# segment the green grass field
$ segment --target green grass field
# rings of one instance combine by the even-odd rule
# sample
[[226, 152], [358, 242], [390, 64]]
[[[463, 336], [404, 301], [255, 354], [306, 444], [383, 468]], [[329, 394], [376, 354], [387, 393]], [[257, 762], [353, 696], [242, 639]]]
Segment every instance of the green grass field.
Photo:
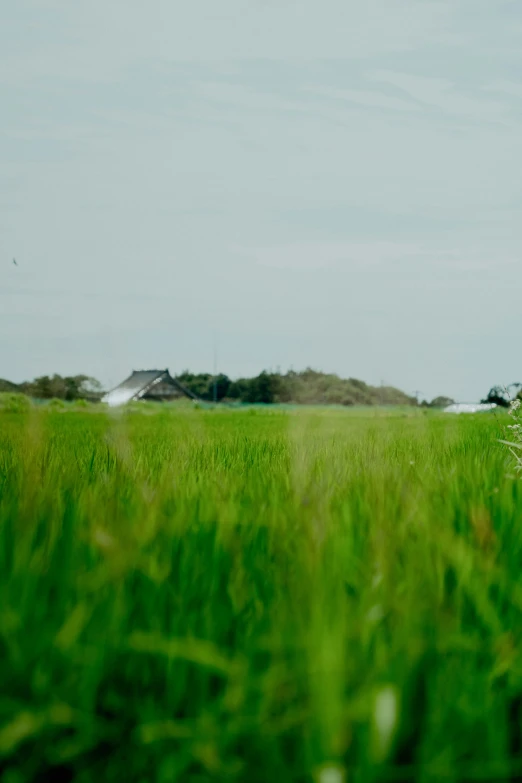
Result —
[[522, 488], [513, 475], [509, 451], [498, 443], [502, 421], [494, 417], [447, 417], [414, 411], [258, 410], [179, 410], [144, 406], [141, 412], [108, 413], [42, 409], [0, 414], [0, 779], [6, 783], [37, 781], [119, 782], [222, 781], [258, 783], [515, 780], [522, 774]]

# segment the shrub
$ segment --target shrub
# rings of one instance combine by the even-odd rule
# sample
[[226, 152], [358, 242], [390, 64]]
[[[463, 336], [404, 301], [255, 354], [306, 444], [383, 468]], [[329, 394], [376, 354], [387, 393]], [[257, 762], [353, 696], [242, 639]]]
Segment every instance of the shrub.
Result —
[[64, 409], [66, 406], [65, 402], [61, 399], [55, 398], [51, 398], [49, 401], [48, 405], [51, 409], [58, 410]]
[[0, 393], [0, 410], [11, 413], [25, 413], [30, 409], [31, 403], [29, 399], [26, 395], [19, 393]]
[[455, 400], [449, 397], [443, 396], [438, 396], [433, 399], [429, 405], [429, 407], [434, 408], [444, 408], [455, 403]]

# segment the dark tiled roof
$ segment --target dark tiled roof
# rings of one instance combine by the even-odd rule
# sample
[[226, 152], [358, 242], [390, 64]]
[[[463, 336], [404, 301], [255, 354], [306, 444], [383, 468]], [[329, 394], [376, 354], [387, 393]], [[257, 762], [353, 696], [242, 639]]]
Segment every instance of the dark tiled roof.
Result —
[[117, 405], [124, 404], [132, 399], [140, 398], [147, 393], [150, 388], [160, 382], [168, 384], [183, 394], [193, 399], [197, 399], [197, 397], [174, 378], [172, 378], [167, 370], [141, 370], [137, 371], [133, 371], [131, 375], [115, 388], [108, 393], [103, 399], [110, 405]]
[[168, 375], [168, 371], [164, 370], [139, 370], [134, 372], [116, 388], [121, 389], [135, 389], [136, 393], [144, 388], [161, 376], [165, 374]]

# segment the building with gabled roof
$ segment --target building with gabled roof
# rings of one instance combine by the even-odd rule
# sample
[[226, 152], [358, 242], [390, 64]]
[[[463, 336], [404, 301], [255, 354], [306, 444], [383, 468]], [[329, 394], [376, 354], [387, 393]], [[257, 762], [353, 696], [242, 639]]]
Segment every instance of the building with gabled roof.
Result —
[[133, 371], [129, 377], [102, 397], [102, 401], [113, 407], [123, 405], [131, 401], [143, 400], [167, 401], [187, 397], [198, 401], [197, 396], [169, 374], [168, 368], [164, 370], [145, 370]]

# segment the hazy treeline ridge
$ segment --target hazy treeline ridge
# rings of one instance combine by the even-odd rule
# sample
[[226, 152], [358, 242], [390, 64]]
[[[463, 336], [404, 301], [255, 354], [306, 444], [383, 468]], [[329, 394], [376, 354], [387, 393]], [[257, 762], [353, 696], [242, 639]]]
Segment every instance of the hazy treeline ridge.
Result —
[[[254, 377], [231, 380], [226, 374], [193, 373], [185, 371], [176, 376], [183, 385], [203, 400], [269, 404], [276, 403], [352, 405], [417, 405], [417, 399], [392, 386], [373, 386], [354, 378], [344, 379], [333, 373], [324, 373], [308, 368], [301, 372], [291, 371], [285, 373], [265, 371]], [[56, 399], [70, 401], [81, 399], [96, 401], [102, 397], [103, 389], [100, 382], [88, 375], [62, 376], [56, 374], [37, 377], [33, 380], [17, 384], [0, 379], [0, 392], [21, 393], [37, 399]], [[441, 395], [430, 402], [422, 401], [422, 406], [443, 407], [454, 401]]]
[[[204, 400], [226, 400], [253, 403], [333, 404], [340, 405], [417, 405], [417, 399], [389, 385], [376, 387], [354, 378], [344, 379], [335, 374], [321, 372], [308, 368], [300, 372], [291, 371], [284, 373], [264, 371], [255, 377], [232, 380], [227, 376], [222, 374], [215, 377], [209, 373], [196, 374], [185, 371], [176, 377], [181, 383]], [[438, 398], [444, 405], [447, 398]]]
[[65, 377], [55, 374], [51, 376], [41, 376], [29, 381], [16, 384], [6, 380], [0, 379], [0, 392], [21, 393], [37, 399], [58, 399], [70, 401], [84, 399], [97, 401], [103, 393], [102, 386], [98, 380], [86, 375], [67, 376]]

